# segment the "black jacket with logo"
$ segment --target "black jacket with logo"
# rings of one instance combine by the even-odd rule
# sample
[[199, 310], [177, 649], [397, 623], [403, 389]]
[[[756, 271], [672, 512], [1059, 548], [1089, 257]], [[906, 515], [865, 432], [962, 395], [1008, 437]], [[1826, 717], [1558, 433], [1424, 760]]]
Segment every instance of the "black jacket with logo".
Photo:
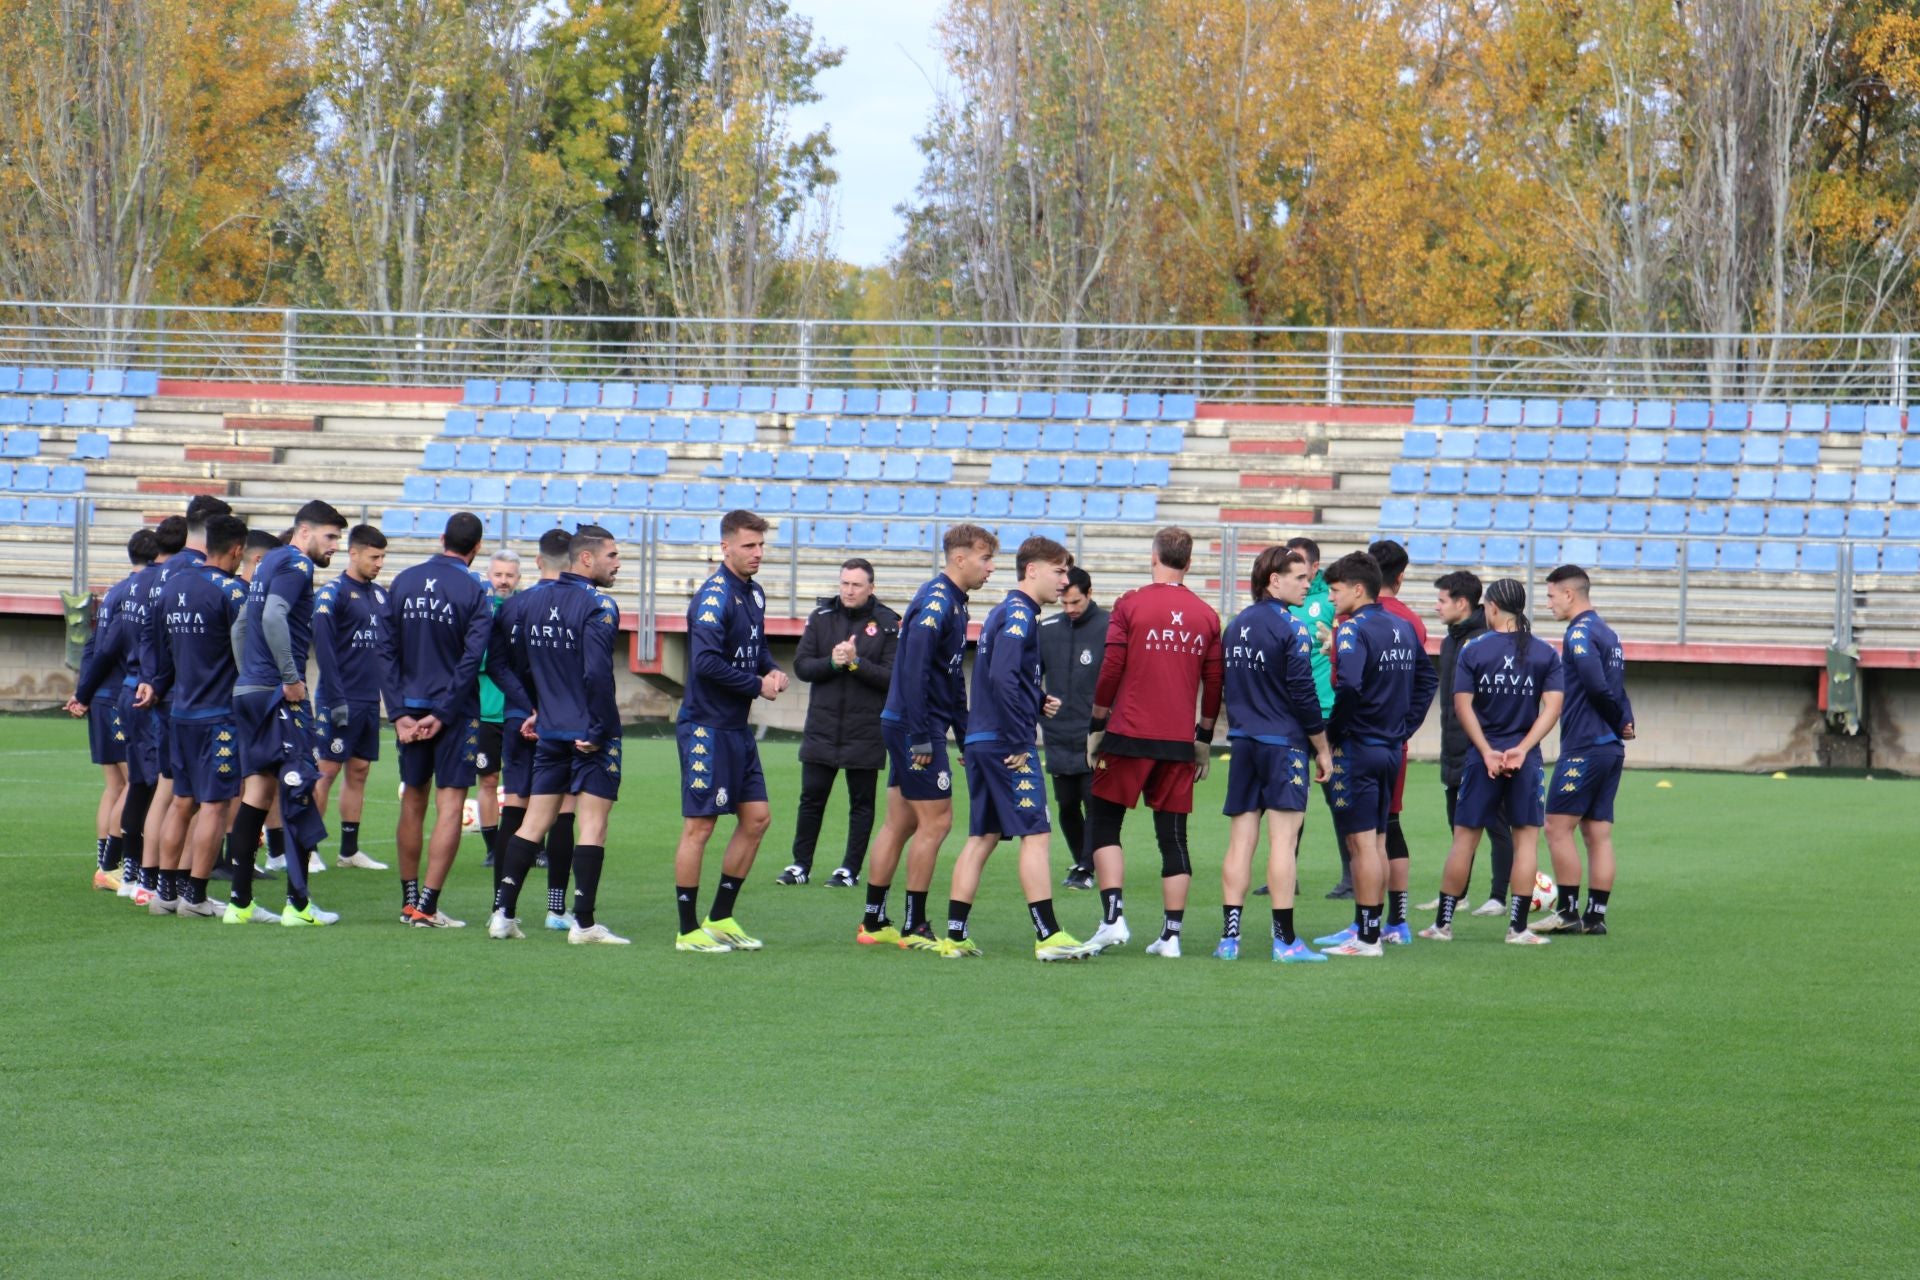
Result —
[[1078, 620], [1070, 620], [1063, 611], [1043, 619], [1039, 631], [1039, 645], [1045, 694], [1061, 698], [1061, 708], [1054, 717], [1040, 720], [1047, 773], [1073, 775], [1091, 772], [1085, 756], [1094, 696], [1104, 656], [1109, 614], [1107, 609], [1091, 604]]
[[[802, 761], [844, 769], [880, 769], [887, 763], [880, 718], [888, 691], [900, 624], [899, 615], [873, 597], [859, 610], [848, 611], [836, 597], [824, 597], [807, 622], [793, 663], [796, 676], [812, 685], [799, 756]], [[834, 647], [851, 636], [856, 640], [857, 666], [850, 671], [834, 667], [831, 655]]]
[[1441, 712], [1441, 757], [1443, 784], [1449, 788], [1461, 786], [1466, 760], [1473, 750], [1454, 709], [1453, 692], [1455, 668], [1460, 648], [1471, 639], [1489, 630], [1483, 609], [1476, 607], [1464, 622], [1448, 626], [1439, 654], [1439, 686], [1437, 696]]

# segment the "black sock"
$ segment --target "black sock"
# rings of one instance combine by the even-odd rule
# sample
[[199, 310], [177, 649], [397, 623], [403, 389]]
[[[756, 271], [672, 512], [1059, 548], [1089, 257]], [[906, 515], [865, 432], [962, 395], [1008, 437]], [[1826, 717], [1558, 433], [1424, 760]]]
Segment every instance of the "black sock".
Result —
[[1036, 931], [1036, 937], [1042, 940], [1060, 931], [1054, 913], [1053, 900], [1049, 898], [1029, 903], [1030, 918]]
[[140, 883], [141, 887], [151, 893], [157, 893], [158, 887], [158, 866], [143, 864], [140, 869]]
[[676, 904], [681, 934], [692, 933], [700, 927], [697, 909], [697, 886], [676, 886]]
[[96, 863], [99, 870], [106, 870], [109, 866], [107, 853], [108, 845], [108, 837], [96, 837]]
[[111, 872], [117, 869], [120, 865], [123, 854], [124, 842], [123, 837], [119, 835], [110, 835], [106, 840], [101, 862], [102, 869]]
[[875, 884], [870, 882], [867, 887], [865, 907], [863, 913], [863, 929], [871, 931], [884, 927], [886, 922], [886, 912], [885, 903], [890, 890], [890, 884]]
[[403, 908], [417, 908], [420, 900], [419, 880], [415, 879], [403, 879], [402, 883], [403, 897]]
[[1440, 928], [1450, 928], [1460, 897], [1456, 895], [1448, 894], [1443, 892], [1440, 896], [1435, 923]]
[[516, 806], [502, 806], [498, 825], [492, 829], [482, 828], [487, 840], [487, 850], [491, 862], [497, 898], [504, 856], [519, 828], [526, 809]]
[[1382, 915], [1382, 904], [1377, 904], [1360, 905], [1359, 940], [1364, 943], [1378, 943], [1380, 938]]
[[539, 852], [540, 845], [516, 835], [504, 842], [500, 856], [496, 858], [496, 884], [495, 908], [510, 918], [516, 918], [519, 897]]
[[736, 877], [722, 872], [708, 918], [717, 921], [726, 919], [732, 916], [737, 896], [744, 882], [744, 876]]
[[419, 895], [418, 909], [429, 917], [438, 913], [438, 901], [441, 890], [433, 887], [421, 887]]
[[967, 925], [972, 903], [951, 899], [949, 907], [948, 934], [949, 939], [959, 941], [967, 938]]
[[594, 926], [597, 889], [604, 863], [604, 845], [576, 845], [572, 851], [572, 866], [575, 882], [575, 902], [574, 917], [579, 928], [586, 929]]
[[1182, 932], [1184, 910], [1165, 910], [1164, 915], [1163, 931], [1160, 935], [1162, 939], [1176, 937]]
[[1584, 918], [1588, 921], [1597, 921], [1604, 920], [1607, 914], [1610, 890], [1591, 889], [1589, 893], [1588, 902]]
[[1223, 906], [1223, 937], [1236, 939], [1240, 937], [1243, 905], [1239, 904], [1229, 904]]
[[504, 845], [498, 839], [499, 828], [497, 824], [493, 826], [481, 826], [479, 829], [487, 856], [494, 859], [497, 865], [499, 859], [497, 855], [504, 851]]
[[251, 904], [253, 875], [255, 870], [253, 851], [267, 816], [267, 811], [242, 801], [236, 809], [229, 837], [230, 846], [235, 853], [230, 901], [235, 907], [244, 908]]
[[1528, 918], [1531, 908], [1531, 895], [1525, 893], [1511, 894], [1509, 905], [1509, 927], [1511, 932], [1521, 932], [1528, 928]]
[[929, 926], [927, 902], [928, 893], [924, 891], [918, 892], [908, 889], [905, 894], [905, 909], [901, 929], [902, 934], [929, 931]]
[[[575, 814], [563, 813], [556, 816], [545, 842], [545, 849], [548, 867], [551, 871], [557, 859], [562, 868], [570, 871], [573, 863], [576, 845]], [[565, 878], [564, 874], [560, 881], [564, 886]]]
[[1102, 924], [1111, 924], [1120, 919], [1124, 911], [1121, 888], [1099, 890], [1102, 907]]
[[292, 840], [282, 840], [286, 854], [287, 898], [296, 911], [304, 910], [308, 904], [308, 851], [300, 848]]
[[1387, 923], [1395, 926], [1407, 923], [1409, 891], [1403, 890], [1397, 891], [1389, 890], [1389, 912]]
[[1297, 941], [1293, 919], [1294, 912], [1292, 908], [1273, 908], [1271, 912], [1273, 921], [1273, 938], [1284, 946], [1291, 946]]
[[177, 893], [174, 880], [175, 872], [161, 867], [157, 874], [157, 894], [164, 901], [172, 901], [177, 899]]
[[187, 897], [188, 902], [196, 905], [204, 903], [207, 899], [208, 879], [189, 876], [188, 880]]
[[1576, 883], [1569, 885], [1564, 884], [1557, 886], [1556, 895], [1555, 911], [1562, 915], [1570, 916], [1578, 914], [1579, 885]]
[[358, 854], [360, 825], [359, 821], [349, 822], [342, 820], [341, 825], [340, 843], [338, 857], [343, 860], [352, 858]]
[[284, 827], [267, 827], [264, 831], [268, 852], [270, 858], [285, 858], [287, 851], [286, 843], [284, 837]]

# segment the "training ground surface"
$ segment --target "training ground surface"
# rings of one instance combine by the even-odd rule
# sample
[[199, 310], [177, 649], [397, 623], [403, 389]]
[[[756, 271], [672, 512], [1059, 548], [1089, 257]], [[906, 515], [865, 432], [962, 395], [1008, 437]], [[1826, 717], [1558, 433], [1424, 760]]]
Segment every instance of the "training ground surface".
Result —
[[[673, 953], [670, 852], [678, 821], [671, 742], [632, 742], [599, 915], [635, 946], [577, 949], [540, 930], [541, 872], [523, 898], [527, 942], [486, 940], [487, 872], [470, 837], [444, 900], [466, 931], [402, 929], [395, 874], [327, 870], [315, 898], [345, 916], [335, 929], [290, 931], [153, 917], [89, 888], [96, 779], [77, 723], [0, 719], [0, 1011], [0, 1275], [41, 1276], [907, 1275], [1886, 1276], [1920, 1274], [1920, 971], [1912, 931], [1920, 783], [1798, 778], [1629, 774], [1621, 796], [1621, 874], [1610, 936], [1524, 950], [1500, 945], [1501, 920], [1461, 918], [1453, 942], [1307, 968], [1267, 960], [1265, 899], [1250, 904], [1245, 958], [1216, 963], [1224, 767], [1202, 786], [1185, 960], [1143, 956], [1160, 918], [1150, 828], [1136, 817], [1128, 887], [1134, 947], [1080, 965], [1037, 965], [1008, 845], [996, 856], [974, 915], [978, 962], [855, 947], [860, 893], [771, 883], [787, 858], [798, 769], [790, 743], [765, 748], [777, 821], [738, 910], [766, 951], [713, 957]], [[1417, 767], [1408, 791], [1416, 902], [1433, 895], [1443, 838], [1436, 771]], [[1321, 897], [1335, 873], [1328, 825], [1318, 809], [1306, 838], [1302, 932], [1331, 932], [1350, 911]], [[395, 784], [391, 759], [377, 765], [364, 827], [368, 852], [390, 862]], [[1098, 913], [1093, 894], [1061, 894], [1062, 923], [1084, 937]], [[845, 819], [837, 793], [815, 873], [835, 866]]]

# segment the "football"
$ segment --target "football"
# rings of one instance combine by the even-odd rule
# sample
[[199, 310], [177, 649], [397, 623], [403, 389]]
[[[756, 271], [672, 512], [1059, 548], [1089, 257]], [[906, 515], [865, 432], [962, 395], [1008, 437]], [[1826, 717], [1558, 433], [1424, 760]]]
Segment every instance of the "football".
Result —
[[1532, 910], [1537, 912], [1545, 910], [1554, 903], [1557, 891], [1557, 887], [1551, 877], [1543, 872], [1537, 872], [1531, 903]]

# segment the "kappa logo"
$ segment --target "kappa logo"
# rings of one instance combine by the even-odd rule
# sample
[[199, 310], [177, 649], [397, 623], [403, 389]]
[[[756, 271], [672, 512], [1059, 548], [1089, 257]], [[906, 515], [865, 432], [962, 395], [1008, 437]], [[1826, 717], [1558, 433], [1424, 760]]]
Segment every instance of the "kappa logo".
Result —
[[942, 770], [937, 775], [936, 780], [936, 784], [941, 791], [945, 792], [951, 790], [951, 777], [950, 772], [946, 770]]

